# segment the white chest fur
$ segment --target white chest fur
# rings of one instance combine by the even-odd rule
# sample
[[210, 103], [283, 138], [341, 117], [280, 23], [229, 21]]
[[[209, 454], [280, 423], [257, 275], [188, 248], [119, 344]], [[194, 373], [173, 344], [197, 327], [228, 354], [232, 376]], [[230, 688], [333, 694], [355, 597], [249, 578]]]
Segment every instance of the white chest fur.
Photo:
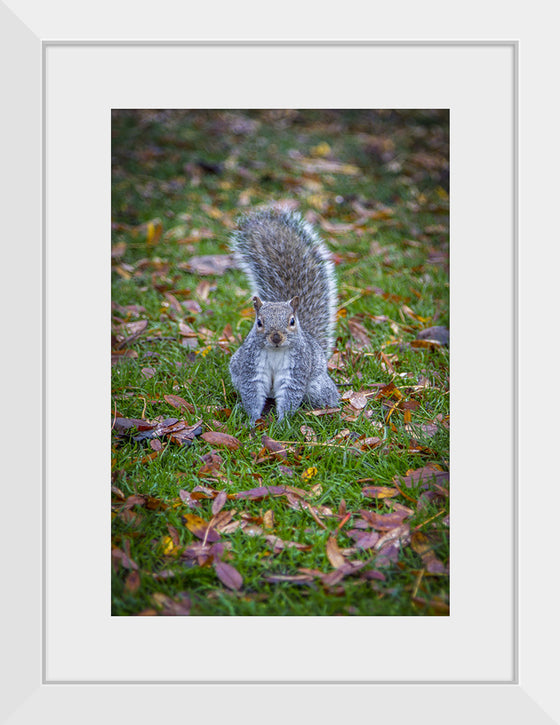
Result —
[[290, 363], [290, 352], [285, 348], [272, 349], [268, 348], [261, 351], [258, 368], [259, 372], [259, 380], [264, 386], [267, 392], [267, 397], [275, 397], [281, 385], [289, 379]]

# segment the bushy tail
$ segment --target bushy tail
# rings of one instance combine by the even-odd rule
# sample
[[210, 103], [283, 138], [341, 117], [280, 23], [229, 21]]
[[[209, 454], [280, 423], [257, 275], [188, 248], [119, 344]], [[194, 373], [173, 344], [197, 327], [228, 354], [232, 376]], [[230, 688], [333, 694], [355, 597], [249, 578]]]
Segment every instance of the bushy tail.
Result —
[[334, 343], [334, 332], [337, 298], [334, 268], [328, 249], [312, 227], [297, 213], [272, 209], [241, 217], [238, 221], [238, 230], [232, 235], [232, 246], [237, 264], [247, 275], [253, 292], [264, 301], [287, 301], [295, 295], [299, 295], [298, 317], [302, 328], [315, 337], [329, 357]]

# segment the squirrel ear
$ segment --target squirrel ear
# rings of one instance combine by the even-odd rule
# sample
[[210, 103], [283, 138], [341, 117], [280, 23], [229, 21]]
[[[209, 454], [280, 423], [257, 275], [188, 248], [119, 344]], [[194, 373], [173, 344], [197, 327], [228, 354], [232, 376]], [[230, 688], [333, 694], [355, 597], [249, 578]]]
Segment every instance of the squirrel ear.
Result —
[[262, 302], [258, 296], [254, 296], [253, 299], [253, 305], [257, 315], [262, 305]]
[[296, 312], [299, 304], [299, 296], [294, 296], [290, 301], [289, 299], [289, 304], [290, 304], [294, 313]]

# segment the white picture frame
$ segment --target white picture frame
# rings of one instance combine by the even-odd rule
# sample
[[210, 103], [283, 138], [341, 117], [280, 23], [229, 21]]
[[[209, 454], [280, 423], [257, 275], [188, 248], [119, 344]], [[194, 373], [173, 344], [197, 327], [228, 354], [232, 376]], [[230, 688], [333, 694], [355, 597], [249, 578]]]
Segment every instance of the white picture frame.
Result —
[[[490, 552], [508, 550], [514, 569], [504, 588], [511, 584], [511, 639], [508, 659], [511, 663], [508, 673], [490, 678], [485, 669], [486, 652], [480, 652], [480, 678], [423, 678], [418, 674], [411, 677], [405, 664], [408, 652], [403, 642], [398, 643], [406, 676], [384, 678], [356, 678], [349, 682], [337, 675], [331, 678], [310, 671], [309, 677], [263, 679], [261, 684], [245, 675], [238, 664], [237, 652], [232, 652], [231, 678], [206, 676], [189, 680], [183, 678], [85, 677], [80, 673], [76, 678], [52, 675], [53, 666], [49, 664], [49, 651], [58, 646], [47, 608], [52, 570], [47, 574], [47, 561], [57, 541], [48, 539], [48, 532], [59, 526], [66, 529], [67, 544], [68, 588], [63, 592], [71, 597], [81, 544], [79, 537], [91, 530], [91, 518], [84, 506], [88, 499], [80, 490], [80, 483], [86, 480], [90, 498], [96, 498], [95, 483], [87, 478], [89, 463], [84, 458], [85, 449], [70, 421], [68, 425], [68, 442], [63, 469], [75, 471], [76, 479], [73, 483], [76, 500], [70, 526], [55, 506], [56, 495], [45, 495], [54, 480], [47, 481], [46, 471], [58, 470], [61, 448], [53, 457], [52, 437], [66, 422], [52, 415], [59, 405], [67, 413], [67, 401], [59, 401], [58, 395], [65, 385], [73, 384], [71, 395], [80, 395], [76, 407], [87, 406], [95, 423], [105, 408], [95, 398], [96, 386], [83, 372], [103, 360], [106, 351], [103, 347], [103, 321], [85, 339], [79, 332], [80, 323], [93, 319], [79, 295], [80, 291], [92, 292], [91, 277], [103, 277], [102, 257], [96, 253], [87, 258], [87, 265], [80, 264], [79, 246], [73, 259], [68, 256], [69, 247], [64, 247], [66, 263], [63, 270], [52, 262], [57, 260], [52, 247], [45, 250], [40, 239], [52, 246], [58, 220], [52, 210], [44, 219], [40, 208], [50, 209], [55, 181], [48, 174], [64, 155], [47, 155], [49, 104], [58, 103], [55, 89], [46, 89], [48, 69], [45, 61], [50, 50], [66, 48], [89, 47], [101, 56], [111, 48], [124, 47], [141, 49], [152, 47], [185, 47], [185, 41], [165, 33], [164, 12], [154, 20], [137, 15], [130, 24], [130, 17], [119, 8], [97, 5], [89, 32], [80, 18], [64, 12], [64, 4], [60, 3], [59, 12], [53, 12], [54, 3], [34, 5], [14, 0], [0, 8], [4, 52], [12, 61], [6, 76], [6, 106], [4, 139], [15, 142], [6, 144], [6, 187], [3, 198], [9, 201], [10, 214], [6, 218], [7, 239], [16, 241], [22, 237], [27, 247], [22, 261], [22, 245], [8, 244], [6, 268], [13, 272], [4, 309], [13, 311], [15, 299], [19, 310], [23, 310], [27, 337], [18, 347], [14, 368], [7, 373], [22, 375], [22, 382], [7, 389], [7, 409], [16, 415], [11, 427], [18, 432], [17, 441], [12, 442], [12, 459], [16, 465], [12, 480], [19, 484], [10, 486], [6, 494], [6, 511], [19, 513], [8, 517], [4, 528], [7, 575], [14, 588], [3, 602], [4, 653], [3, 661], [6, 690], [2, 713], [5, 722], [35, 722], [50, 715], [60, 722], [96, 722], [122, 707], [126, 707], [127, 719], [142, 722], [173, 713], [202, 712], [211, 706], [217, 721], [232, 711], [268, 712], [274, 710], [267, 718], [275, 722], [285, 718], [285, 712], [300, 711], [302, 707], [328, 721], [336, 722], [354, 712], [404, 723], [424, 717], [431, 722], [449, 722], [451, 712], [455, 723], [471, 722], [487, 713], [497, 712], [511, 722], [547, 723], [557, 721], [560, 712], [556, 693], [553, 651], [558, 632], [552, 588], [553, 569], [546, 557], [546, 543], [552, 549], [554, 497], [558, 497], [557, 491], [532, 487], [535, 476], [529, 476], [529, 472], [540, 472], [540, 480], [545, 480], [548, 472], [539, 454], [539, 442], [546, 439], [546, 433], [535, 434], [528, 423], [538, 402], [523, 387], [517, 401], [513, 393], [517, 391], [517, 369], [508, 355], [513, 356], [514, 345], [525, 328], [519, 329], [518, 304], [524, 303], [522, 320], [531, 319], [531, 336], [543, 342], [550, 333], [537, 311], [542, 306], [528, 299], [530, 283], [538, 279], [550, 282], [542, 285], [544, 291], [554, 288], [552, 273], [558, 267], [552, 263], [542, 270], [544, 256], [538, 265], [525, 245], [529, 235], [528, 218], [535, 233], [532, 249], [538, 248], [538, 238], [550, 238], [550, 232], [544, 224], [547, 208], [554, 208], [553, 184], [546, 181], [546, 170], [536, 164], [534, 157], [523, 144], [523, 138], [538, 145], [542, 133], [552, 136], [553, 126], [549, 119], [534, 113], [539, 101], [538, 71], [557, 56], [543, 41], [548, 29], [528, 22], [528, 17], [509, 19], [498, 32], [503, 15], [487, 13], [485, 18], [494, 31], [493, 40], [483, 39], [468, 23], [460, 33], [457, 26], [442, 27], [434, 38], [426, 21], [415, 17], [414, 31], [403, 26], [403, 41], [394, 41], [394, 32], [365, 41], [355, 37], [345, 41], [329, 40], [333, 37], [324, 31], [304, 41], [295, 42], [288, 31], [275, 42], [261, 37], [258, 30], [253, 44], [232, 24], [230, 31], [209, 38], [201, 28], [209, 28], [208, 24], [189, 26], [187, 47], [198, 50], [204, 62], [221, 48], [259, 47], [266, 54], [268, 48], [387, 48], [399, 53], [409, 49], [411, 59], [429, 47], [468, 49], [475, 54], [492, 48], [506, 50], [510, 57], [506, 64], [511, 72], [511, 156], [505, 161], [511, 165], [511, 188], [505, 192], [513, 213], [511, 219], [501, 221], [496, 229], [511, 241], [510, 258], [492, 260], [493, 268], [503, 272], [505, 284], [497, 289], [482, 288], [486, 299], [480, 300], [478, 281], [472, 280], [472, 314], [475, 321], [490, 309], [497, 310], [494, 334], [479, 330], [473, 341], [457, 338], [452, 326], [452, 350], [464, 350], [468, 344], [492, 345], [492, 337], [499, 337], [505, 326], [510, 326], [493, 353], [501, 352], [496, 370], [491, 360], [487, 367], [488, 387], [483, 387], [484, 378], [474, 376], [473, 390], [481, 396], [480, 425], [486, 437], [485, 427], [494, 421], [485, 410], [491, 398], [518, 422], [505, 427], [510, 433], [501, 435], [494, 429], [497, 456], [511, 456], [502, 462], [511, 474], [503, 477], [511, 483], [511, 508], [505, 512], [511, 516], [511, 531], [515, 536], [505, 543], [492, 540], [495, 509], [490, 510], [490, 524], [485, 532]], [[329, 630], [329, 645], [321, 655], [322, 659], [332, 657], [333, 669], [340, 673], [345, 643], [361, 637], [359, 619], [337, 618], [323, 623]], [[83, 237], [86, 251], [91, 243], [90, 228], [102, 230], [98, 220], [84, 219], [82, 206], [74, 219], [75, 205], [69, 205], [67, 212], [76, 232], [76, 244]], [[75, 377], [59, 379], [52, 363], [52, 343], [54, 339], [64, 359], [76, 354], [76, 365], [82, 372]], [[58, 288], [67, 295], [65, 326], [77, 332], [74, 340], [53, 330], [52, 312], [61, 303], [59, 299], [48, 295]], [[54, 78], [61, 78], [61, 93], [68, 96], [68, 87], [63, 88], [62, 79], [67, 83], [75, 71], [70, 51], [67, 60], [61, 52], [50, 60], [59, 64]], [[124, 618], [117, 622], [108, 618], [104, 624], [117, 638], [121, 636], [123, 626], [137, 629], [138, 618]], [[276, 87], [258, 96], [258, 106], [275, 105], [286, 107]], [[88, 616], [74, 620], [68, 635], [78, 638], [85, 636], [92, 623]], [[9, 339], [21, 339], [22, 315], [10, 314], [7, 320]], [[199, 621], [209, 631], [196, 645], [210, 641], [209, 649], [218, 647], [216, 636], [217, 624], [210, 620]], [[180, 628], [175, 617], [158, 622], [166, 629], [160, 630], [172, 643]], [[401, 623], [403, 632], [412, 632], [416, 626], [430, 626], [428, 620], [421, 618], [407, 618]], [[257, 624], [260, 642], [267, 642], [275, 622], [263, 620]], [[107, 431], [100, 432], [94, 427], [91, 435], [97, 446], [109, 448]], [[485, 582], [489, 567], [493, 578], [501, 573], [493, 572], [487, 560], [478, 560], [476, 572]], [[40, 442], [36, 433], [38, 417], [30, 412], [44, 406], [43, 435]], [[101, 567], [91, 577], [104, 576], [103, 561], [86, 556], [88, 565]], [[111, 188], [107, 172], [107, 186], [91, 197], [108, 199]], [[505, 392], [507, 385], [500, 388], [499, 377], [511, 376], [510, 400]], [[454, 420], [455, 430], [468, 437], [472, 418], [465, 427]], [[537, 524], [528, 513], [536, 508], [535, 499], [542, 501]], [[80, 595], [82, 601], [97, 597], [96, 592], [81, 588]], [[263, 669], [273, 669], [274, 651], [263, 659]], [[541, 182], [537, 196], [528, 182], [538, 174]], [[473, 479], [459, 472], [455, 480], [473, 485]], [[145, 652], [140, 645], [135, 657], [153, 658], [153, 652]], [[454, 153], [452, 145], [452, 205], [454, 185], [462, 181], [453, 176]], [[155, 90], [152, 105], [157, 106], [166, 93], [162, 90], [161, 96]], [[521, 356], [520, 370], [529, 370], [531, 361]], [[103, 17], [112, 21], [111, 39], [102, 21]], [[43, 308], [43, 278], [47, 282], [47, 306]], [[24, 286], [18, 272], [24, 263], [25, 279], [31, 281]], [[475, 481], [478, 490], [488, 484], [483, 476]], [[523, 216], [518, 220], [516, 207], [521, 196]], [[521, 462], [517, 457], [518, 436], [523, 444]], [[523, 80], [523, 103], [519, 104], [519, 80]], [[337, 104], [345, 108], [347, 97], [343, 91]], [[108, 230], [99, 243], [108, 250]], [[518, 126], [525, 129], [519, 150]], [[99, 299], [99, 305], [108, 311], [108, 299]], [[461, 519], [461, 512], [452, 509], [453, 521]], [[519, 410], [527, 412], [527, 422], [517, 417]], [[426, 106], [433, 108], [432, 97], [424, 97]], [[454, 225], [452, 208], [451, 234], [460, 233]], [[83, 662], [75, 661], [77, 671], [84, 672]], [[544, 551], [533, 554], [536, 540]], [[454, 581], [452, 577], [452, 607], [458, 603], [453, 592]], [[546, 250], [546, 259], [552, 259], [555, 250]], [[303, 100], [308, 89], [304, 83], [300, 91]], [[30, 446], [38, 451], [34, 459], [29, 454]], [[505, 300], [499, 295], [512, 291], [512, 296]], [[520, 298], [519, 278], [526, 298]], [[67, 479], [63, 491], [73, 490]], [[180, 640], [180, 648], [188, 647], [188, 641]], [[89, 194], [93, 191], [85, 184], [83, 193]], [[457, 561], [452, 551], [452, 566], [458, 566]], [[337, 67], [334, 62], [328, 70], [332, 74]], [[79, 155], [82, 150], [78, 143], [74, 152]], [[133, 686], [142, 683], [149, 685], [141, 689]], [[320, 83], [311, 73], [310, 82]], [[550, 207], [543, 205], [542, 199], [550, 201]], [[153, 628], [153, 622], [145, 622], [144, 626]], [[86, 392], [90, 387], [95, 392], [90, 396]], [[469, 290], [469, 284], [464, 284], [465, 295]], [[88, 651], [86, 647], [82, 658], [87, 659]], [[38, 352], [44, 344], [44, 357]], [[463, 590], [460, 585], [458, 596], [460, 600]], [[416, 672], [421, 672], [421, 657]], [[232, 106], [247, 107], [244, 102]], [[485, 166], [488, 159], [483, 158], [480, 163]], [[82, 347], [88, 340], [92, 347]], [[63, 364], [65, 374], [71, 370]], [[127, 79], [124, 75], [122, 81], [125, 88]], [[67, 143], [62, 136], [59, 144]], [[107, 526], [101, 536], [108, 534]], [[511, 360], [511, 371], [506, 369]], [[43, 457], [39, 452], [42, 443]], [[71, 614], [62, 608], [64, 615]], [[473, 391], [463, 391], [467, 396]], [[456, 499], [461, 500], [460, 490]]]

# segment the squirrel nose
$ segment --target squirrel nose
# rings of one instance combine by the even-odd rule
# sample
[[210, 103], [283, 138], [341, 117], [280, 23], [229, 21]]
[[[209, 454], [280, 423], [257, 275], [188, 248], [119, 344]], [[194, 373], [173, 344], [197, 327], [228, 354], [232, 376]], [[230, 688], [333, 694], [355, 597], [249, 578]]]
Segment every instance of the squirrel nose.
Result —
[[276, 332], [272, 334], [270, 340], [276, 345], [278, 345], [281, 341], [282, 340], [282, 336], [277, 332]]

